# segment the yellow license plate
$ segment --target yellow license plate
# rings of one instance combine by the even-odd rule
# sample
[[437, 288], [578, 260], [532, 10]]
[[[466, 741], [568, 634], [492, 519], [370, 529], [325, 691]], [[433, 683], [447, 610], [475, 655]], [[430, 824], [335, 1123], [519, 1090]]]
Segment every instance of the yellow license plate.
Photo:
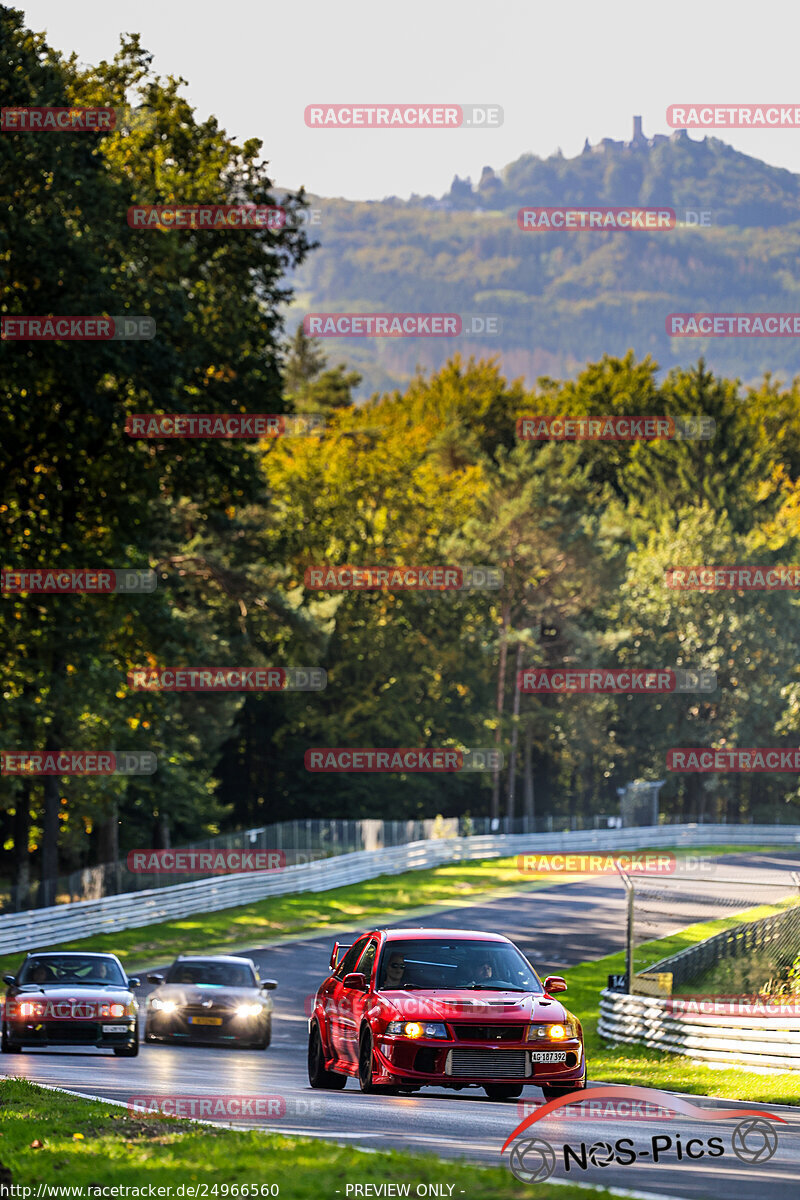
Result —
[[220, 1026], [222, 1023], [222, 1019], [213, 1017], [199, 1017], [195, 1016], [190, 1018], [190, 1023], [195, 1025], [214, 1026]]

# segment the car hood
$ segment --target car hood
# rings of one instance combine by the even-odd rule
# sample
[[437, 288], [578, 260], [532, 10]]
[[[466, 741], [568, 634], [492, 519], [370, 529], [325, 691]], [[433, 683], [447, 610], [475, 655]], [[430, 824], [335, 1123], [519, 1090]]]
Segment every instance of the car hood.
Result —
[[100, 986], [44, 985], [23, 985], [19, 988], [10, 989], [9, 993], [19, 1000], [42, 1000], [88, 1002], [119, 1003], [130, 1003], [134, 997], [133, 992], [122, 986]]
[[540, 993], [521, 993], [498, 990], [426, 991], [415, 989], [380, 993], [381, 999], [388, 1009], [396, 1010], [396, 1015], [408, 1019], [437, 1019], [464, 1022], [486, 1023], [519, 1022], [561, 1022], [567, 1019], [567, 1011], [559, 1001], [547, 998]]
[[252, 987], [232, 988], [209, 985], [165, 984], [158, 987], [151, 993], [151, 997], [158, 997], [161, 1001], [170, 1000], [180, 1005], [208, 1005], [209, 1000], [212, 1007], [232, 1007], [240, 1004], [261, 1001], [267, 1006], [269, 1002], [259, 989]]

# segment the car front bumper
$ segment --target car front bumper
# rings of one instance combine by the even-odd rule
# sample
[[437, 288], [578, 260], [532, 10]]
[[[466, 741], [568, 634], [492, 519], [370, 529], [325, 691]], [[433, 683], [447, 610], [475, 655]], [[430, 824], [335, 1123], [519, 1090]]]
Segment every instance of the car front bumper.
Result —
[[[395, 1082], [401, 1080], [429, 1086], [456, 1087], [510, 1082], [537, 1086], [561, 1083], [565, 1085], [582, 1081], [585, 1069], [583, 1046], [579, 1039], [570, 1039], [557, 1045], [541, 1046], [523, 1042], [494, 1045], [476, 1041], [433, 1039], [409, 1039], [378, 1034], [374, 1039], [375, 1059], [380, 1072], [376, 1079]], [[534, 1060], [533, 1054], [548, 1053], [565, 1053], [564, 1062], [542, 1062]]]
[[[148, 1010], [146, 1024], [147, 1034], [156, 1038], [209, 1043], [239, 1043], [250, 1044], [263, 1041], [271, 1012], [266, 1011], [257, 1017], [239, 1019], [234, 1012], [221, 1013], [213, 1019], [220, 1019], [220, 1025], [196, 1024], [190, 1019], [200, 1014], [183, 1012], [179, 1009], [166, 1014], [162, 1011]], [[210, 1018], [202, 1016], [203, 1021]]]
[[[23, 1021], [5, 1021], [6, 1037], [13, 1044], [35, 1047], [63, 1047], [76, 1046], [109, 1048], [128, 1047], [137, 1042], [137, 1017], [131, 1016], [102, 1022], [86, 1021], [29, 1022]], [[117, 1027], [112, 1031], [105, 1027], [111, 1025]]]

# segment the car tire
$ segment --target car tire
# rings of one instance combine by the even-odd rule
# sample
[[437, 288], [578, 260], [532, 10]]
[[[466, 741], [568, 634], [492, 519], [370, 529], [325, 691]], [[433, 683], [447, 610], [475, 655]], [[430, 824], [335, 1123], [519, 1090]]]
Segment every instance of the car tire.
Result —
[[523, 1089], [523, 1085], [519, 1084], [488, 1084], [484, 1086], [484, 1090], [488, 1098], [492, 1100], [496, 1100], [517, 1099], [522, 1093]]
[[9, 1040], [5, 1024], [2, 1028], [2, 1033], [0, 1037], [0, 1050], [4, 1053], [9, 1054], [22, 1052], [22, 1047], [16, 1043]]
[[267, 1049], [271, 1045], [272, 1029], [272, 1019], [270, 1015], [267, 1019], [264, 1036], [260, 1041], [254, 1044], [254, 1049], [261, 1050]]
[[374, 1058], [372, 1037], [370, 1028], [366, 1025], [362, 1027], [359, 1043], [358, 1078], [361, 1092], [367, 1094], [378, 1093], [382, 1095], [392, 1095], [397, 1094], [397, 1088], [391, 1085], [373, 1084]]
[[120, 1057], [136, 1057], [139, 1053], [139, 1042], [138, 1038], [133, 1045], [128, 1047], [114, 1047], [114, 1055]]
[[308, 1077], [310, 1085], [313, 1089], [341, 1090], [346, 1086], [347, 1076], [328, 1070], [325, 1066], [324, 1055], [319, 1028], [316, 1020], [311, 1027], [309, 1035], [308, 1058]]

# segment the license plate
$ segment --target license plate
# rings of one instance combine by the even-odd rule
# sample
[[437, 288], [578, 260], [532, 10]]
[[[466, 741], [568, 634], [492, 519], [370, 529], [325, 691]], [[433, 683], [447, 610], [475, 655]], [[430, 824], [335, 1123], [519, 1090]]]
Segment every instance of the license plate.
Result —
[[124, 1025], [103, 1025], [103, 1033], [124, 1033], [129, 1031], [128, 1026]]
[[189, 1018], [189, 1023], [196, 1025], [211, 1026], [220, 1026], [222, 1023], [222, 1019], [214, 1017], [201, 1017], [195, 1016]]
[[548, 1063], [562, 1063], [566, 1061], [566, 1051], [556, 1052], [555, 1051], [547, 1052], [531, 1052], [531, 1059], [533, 1062]]

